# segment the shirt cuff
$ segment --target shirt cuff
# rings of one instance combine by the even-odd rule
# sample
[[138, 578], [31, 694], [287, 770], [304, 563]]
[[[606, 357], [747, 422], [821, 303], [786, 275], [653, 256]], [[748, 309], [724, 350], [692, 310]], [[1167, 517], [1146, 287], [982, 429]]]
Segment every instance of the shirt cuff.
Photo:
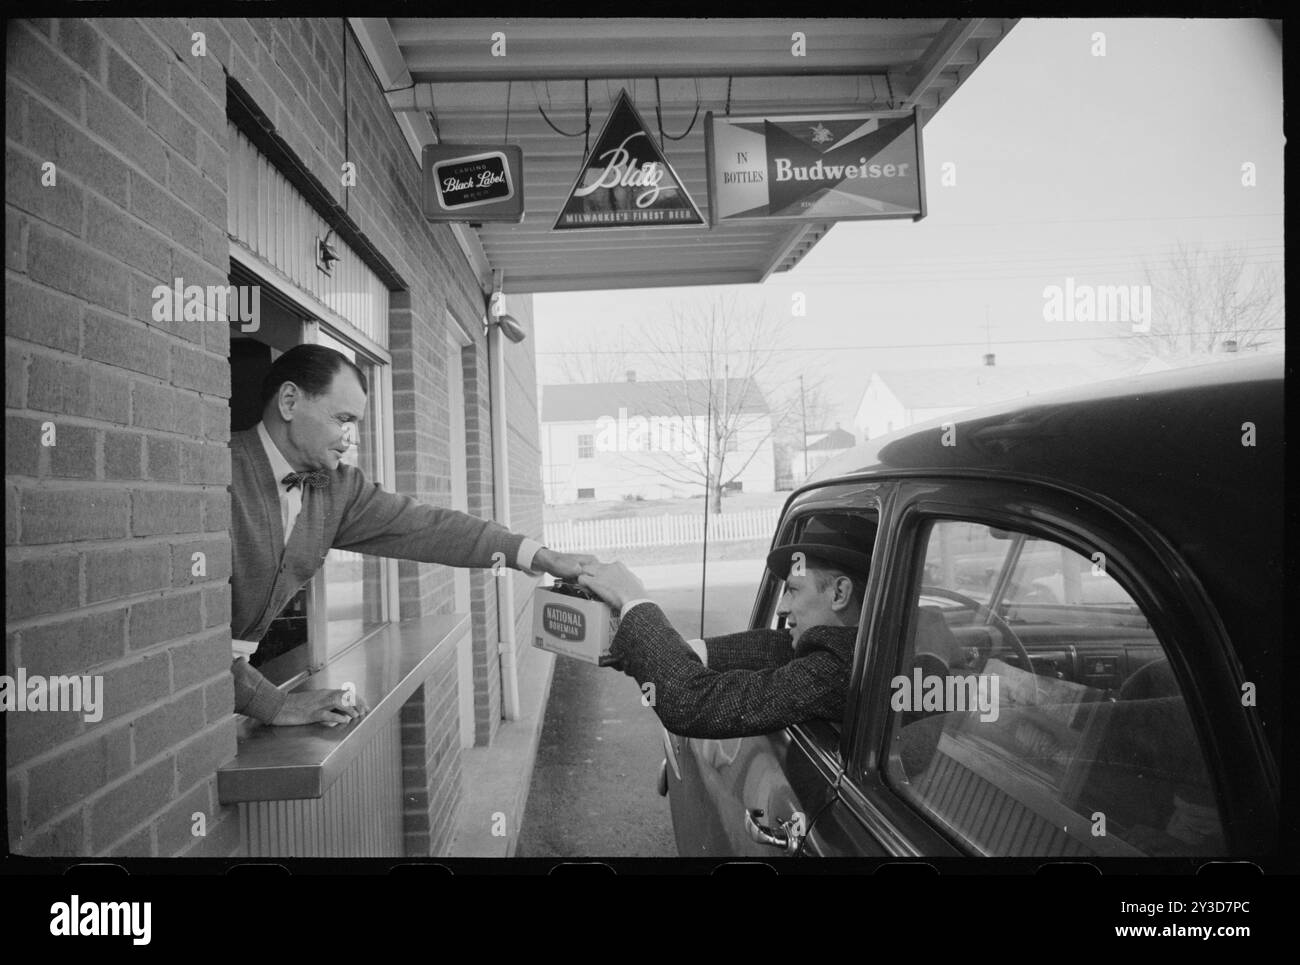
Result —
[[625, 616], [634, 606], [645, 603], [653, 603], [653, 600], [646, 598], [639, 598], [624, 602], [619, 613], [620, 619]]
[[535, 539], [524, 537], [517, 552], [516, 559], [516, 568], [532, 575], [538, 575], [533, 570], [533, 562], [536, 554], [544, 545]]

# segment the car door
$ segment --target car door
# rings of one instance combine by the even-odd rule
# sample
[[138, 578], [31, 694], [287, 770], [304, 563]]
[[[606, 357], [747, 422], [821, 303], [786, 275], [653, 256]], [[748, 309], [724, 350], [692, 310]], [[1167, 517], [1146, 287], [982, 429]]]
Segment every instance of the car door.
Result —
[[890, 578], [879, 592], [860, 651], [846, 723], [845, 768], [835, 801], [818, 820], [824, 846], [835, 853], [1087, 858], [1212, 856], [1247, 852], [1269, 839], [1272, 822], [1263, 767], [1245, 771], [1249, 792], [1242, 794], [1243, 762], [1267, 752], [1241, 701], [1240, 671], [1197, 582], [1167, 543], [1084, 496], [1019, 480], [947, 479], [900, 484], [878, 561]]
[[[843, 721], [811, 721], [765, 735], [719, 740], [681, 737], [664, 731], [668, 789], [678, 852], [682, 856], [728, 856], [775, 858], [794, 853], [809, 854], [823, 853], [817, 818], [833, 804], [843, 765]], [[860, 484], [830, 487], [809, 494], [788, 506], [773, 545], [794, 542], [802, 524], [814, 513], [843, 512], [879, 519], [886, 485]], [[784, 585], [768, 573], [758, 594], [749, 627], [782, 627], [776, 608]]]

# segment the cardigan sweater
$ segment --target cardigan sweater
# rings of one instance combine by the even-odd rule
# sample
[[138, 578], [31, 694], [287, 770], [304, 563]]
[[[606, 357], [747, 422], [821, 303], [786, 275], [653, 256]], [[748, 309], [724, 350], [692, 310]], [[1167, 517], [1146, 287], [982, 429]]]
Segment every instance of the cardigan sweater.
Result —
[[[275, 617], [321, 567], [331, 547], [386, 557], [466, 567], [492, 567], [497, 552], [513, 567], [523, 538], [498, 524], [456, 511], [422, 504], [409, 497], [386, 492], [355, 467], [342, 463], [330, 473], [327, 487], [304, 487], [302, 507], [285, 546], [278, 491], [269, 460], [255, 428], [231, 435], [232, 638], [259, 641]], [[269, 723], [284, 704], [285, 695], [242, 658], [232, 664], [235, 686], [235, 710]]]
[[653, 683], [653, 708], [666, 729], [681, 736], [719, 739], [763, 735], [812, 719], [842, 720], [857, 636], [857, 627], [816, 626], [805, 629], [795, 647], [787, 630], [758, 629], [705, 639], [709, 666], [704, 665], [656, 604], [643, 603], [625, 610], [610, 650], [611, 661], [642, 684]]

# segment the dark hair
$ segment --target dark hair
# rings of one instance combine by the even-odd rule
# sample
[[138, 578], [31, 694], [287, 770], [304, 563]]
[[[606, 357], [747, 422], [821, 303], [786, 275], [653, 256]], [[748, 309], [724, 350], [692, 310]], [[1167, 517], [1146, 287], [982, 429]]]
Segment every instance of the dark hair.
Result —
[[856, 600], [860, 607], [865, 598], [866, 582], [865, 576], [850, 572], [835, 563], [809, 556], [805, 561], [806, 570], [813, 575], [814, 582], [818, 591], [825, 591], [832, 581], [841, 576], [847, 577], [851, 582], [852, 586], [851, 601]]
[[263, 409], [278, 393], [281, 386], [286, 382], [292, 382], [306, 394], [316, 397], [323, 395], [328, 391], [336, 374], [345, 366], [349, 367], [357, 377], [363, 392], [368, 395], [368, 383], [362, 370], [343, 354], [331, 348], [313, 344], [300, 344], [281, 355], [273, 364], [262, 382], [261, 401]]

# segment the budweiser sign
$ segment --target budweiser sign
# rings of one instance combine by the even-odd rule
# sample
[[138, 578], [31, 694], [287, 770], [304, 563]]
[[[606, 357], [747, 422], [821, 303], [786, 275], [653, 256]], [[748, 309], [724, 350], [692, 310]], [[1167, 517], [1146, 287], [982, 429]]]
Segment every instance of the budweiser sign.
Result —
[[617, 100], [556, 219], [554, 230], [620, 227], [640, 227], [705, 224], [703, 218], [678, 177], [650, 135], [624, 89]]

